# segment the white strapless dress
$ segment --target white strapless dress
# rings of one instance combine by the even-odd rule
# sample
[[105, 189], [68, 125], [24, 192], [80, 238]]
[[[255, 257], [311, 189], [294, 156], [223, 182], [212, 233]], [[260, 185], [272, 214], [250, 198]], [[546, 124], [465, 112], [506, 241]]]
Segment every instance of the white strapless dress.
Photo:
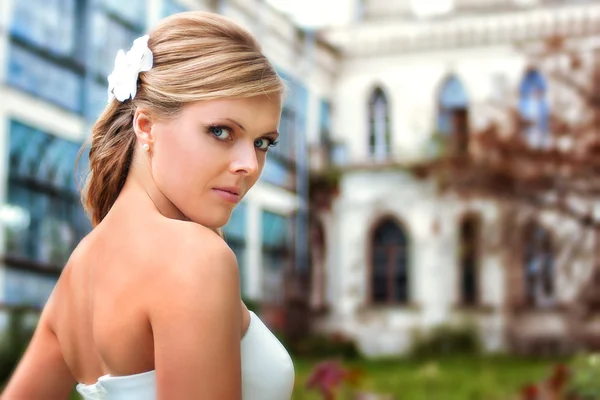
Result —
[[[250, 310], [250, 323], [247, 331], [241, 341], [242, 379], [242, 400], [290, 400], [294, 383], [294, 369], [292, 361], [288, 353], [280, 342], [254, 313]], [[155, 400], [157, 396], [156, 391], [156, 377], [155, 370], [134, 375], [116, 376], [105, 375], [99, 378], [97, 383], [89, 385], [79, 383], [76, 388], [85, 400]]]

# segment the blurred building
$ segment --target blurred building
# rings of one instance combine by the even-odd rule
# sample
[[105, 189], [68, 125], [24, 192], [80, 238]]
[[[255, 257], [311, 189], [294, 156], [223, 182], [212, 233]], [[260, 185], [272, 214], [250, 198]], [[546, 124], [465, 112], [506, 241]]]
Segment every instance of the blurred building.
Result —
[[411, 348], [412, 332], [447, 323], [474, 322], [487, 350], [499, 350], [514, 346], [545, 346], [556, 352], [569, 346], [575, 325], [585, 331], [588, 338], [600, 338], [598, 313], [592, 318], [574, 317], [572, 305], [591, 280], [593, 244], [585, 242], [578, 256], [567, 260], [573, 268], [561, 268], [560, 237], [577, 235], [577, 226], [556, 214], [546, 213], [531, 221], [528, 229], [512, 233], [523, 239], [510, 263], [496, 250], [500, 210], [491, 202], [439, 193], [435, 179], [422, 179], [412, 172], [414, 165], [436, 159], [440, 153], [440, 141], [453, 143], [453, 151], [468, 151], [470, 133], [482, 129], [495, 110], [490, 105], [514, 105], [531, 124], [522, 132], [529, 144], [542, 147], [547, 142], [551, 107], [560, 95], [542, 70], [537, 70], [526, 53], [517, 48], [517, 43], [534, 45], [554, 36], [566, 37], [584, 46], [597, 46], [600, 29], [600, 2], [556, 0], [455, 0], [453, 6], [428, 15], [416, 14], [411, 0], [365, 0], [348, 2], [355, 10], [355, 20], [346, 26], [323, 31], [322, 36], [342, 53], [330, 102], [322, 105], [333, 112], [322, 121], [319, 139], [309, 137], [312, 173], [316, 178], [312, 195], [312, 307], [323, 312], [316, 326], [325, 331], [343, 333], [357, 342], [366, 354], [399, 354]]
[[[129, 48], [133, 39], [147, 31], [162, 17], [185, 10], [208, 10], [229, 16], [253, 32], [289, 87], [281, 122], [280, 144], [269, 154], [262, 178], [235, 211], [225, 230], [227, 240], [238, 256], [244, 298], [276, 306], [263, 308], [274, 325], [282, 324], [284, 298], [308, 301], [317, 315], [315, 328], [325, 331], [342, 333], [355, 340], [366, 354], [398, 354], [410, 348], [414, 329], [426, 329], [444, 323], [474, 321], [488, 351], [508, 348], [511, 343], [543, 343], [559, 347], [570, 338], [573, 320], [566, 305], [572, 304], [590, 280], [592, 243], [584, 243], [573, 276], [564, 276], [557, 243], [562, 235], [574, 235], [578, 229], [554, 214], [543, 214], [517, 234], [524, 244], [515, 250], [517, 263], [509, 263], [494, 247], [501, 213], [492, 202], [440, 194], [434, 179], [423, 179], [411, 172], [414, 166], [440, 157], [440, 142], [451, 142], [454, 151], [468, 151], [470, 135], [498, 116], [491, 104], [513, 104], [532, 124], [522, 133], [534, 147], [546, 144], [553, 99], [559, 97], [550, 79], [514, 44], [534, 44], [557, 34], [593, 47], [600, 29], [600, 2], [589, 0], [457, 0], [428, 11], [425, 1], [395, 0], [347, 0], [345, 13], [354, 19], [346, 26], [317, 32], [300, 28], [261, 0], [1, 0], [0, 5], [0, 154], [0, 240], [0, 305], [43, 306], [74, 246], [92, 228], [81, 209], [73, 168], [80, 147], [106, 102], [106, 77], [112, 70], [116, 50]], [[310, 271], [310, 287], [289, 287], [288, 275], [305, 276]], [[598, 337], [598, 319], [590, 319], [583, 328]], [[79, 167], [86, 170], [85, 152]]]
[[[321, 101], [331, 90], [335, 53], [312, 33], [295, 27], [289, 19], [259, 0], [180, 0], [1, 0], [0, 5], [0, 113], [0, 198], [2, 205], [0, 212], [0, 304], [5, 308], [16, 305], [43, 306], [72, 250], [91, 227], [80, 205], [74, 167], [80, 147], [87, 140], [91, 126], [106, 104], [106, 77], [112, 70], [117, 49], [128, 49], [134, 39], [150, 29], [162, 17], [185, 10], [208, 10], [228, 16], [243, 24], [259, 38], [265, 52], [288, 83], [289, 91], [283, 111], [280, 144], [269, 155], [262, 178], [235, 212], [225, 230], [226, 238], [238, 256], [244, 298], [276, 305], [283, 304], [285, 288], [284, 275], [290, 271], [307, 267], [307, 132], [316, 130]], [[86, 171], [86, 157], [84, 152], [79, 168]]]

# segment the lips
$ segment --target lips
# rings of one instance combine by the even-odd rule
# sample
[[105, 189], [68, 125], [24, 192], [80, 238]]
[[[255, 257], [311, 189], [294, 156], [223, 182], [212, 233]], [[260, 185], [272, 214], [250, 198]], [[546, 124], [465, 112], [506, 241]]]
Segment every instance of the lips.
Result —
[[218, 195], [221, 199], [226, 201], [230, 203], [237, 204], [241, 199], [241, 190], [236, 187], [219, 187], [217, 188], [213, 188], [214, 193]]
[[214, 190], [217, 190], [230, 193], [234, 195], [239, 196], [241, 192], [241, 191], [239, 188], [235, 187], [216, 187], [218, 188], [214, 188]]

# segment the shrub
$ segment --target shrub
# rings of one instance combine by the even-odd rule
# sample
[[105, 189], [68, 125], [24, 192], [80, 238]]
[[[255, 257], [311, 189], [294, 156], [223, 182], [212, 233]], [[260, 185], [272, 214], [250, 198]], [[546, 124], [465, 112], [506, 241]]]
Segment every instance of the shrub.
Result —
[[26, 308], [20, 307], [9, 310], [8, 326], [0, 339], [0, 382], [5, 382], [9, 378], [19, 361], [27, 347], [33, 335], [35, 328], [31, 324], [27, 324], [27, 316], [28, 312]]
[[425, 334], [416, 332], [413, 338], [413, 344], [409, 352], [412, 357], [419, 358], [426, 358], [435, 357], [443, 355], [476, 355], [480, 353], [481, 349], [481, 344], [477, 330], [475, 326], [471, 324], [459, 325], [452, 325], [444, 324], [433, 328]]
[[331, 335], [319, 334], [311, 334], [287, 343], [288, 347], [293, 355], [298, 357], [315, 358], [340, 358], [350, 360], [360, 358], [360, 354], [354, 342], [340, 333]]
[[568, 391], [572, 398], [584, 400], [599, 399], [600, 397], [600, 354], [591, 354], [589, 355], [581, 355], [575, 358], [571, 364], [571, 373]]

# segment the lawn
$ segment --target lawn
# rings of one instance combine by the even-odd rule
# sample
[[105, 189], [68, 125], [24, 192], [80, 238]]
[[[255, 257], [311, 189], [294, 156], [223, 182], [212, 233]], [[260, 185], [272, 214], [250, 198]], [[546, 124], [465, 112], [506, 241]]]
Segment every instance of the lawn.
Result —
[[[430, 361], [419, 361], [404, 359], [345, 362], [344, 367], [360, 368], [364, 373], [359, 389], [384, 394], [393, 394], [395, 400], [480, 400], [501, 400], [514, 399], [520, 388], [533, 381], [538, 381], [547, 376], [551, 368], [560, 360], [544, 360], [519, 358], [508, 356], [488, 356], [484, 357], [448, 357]], [[311, 370], [319, 361], [295, 360], [297, 377], [293, 400], [315, 400], [322, 399], [318, 393], [306, 389], [305, 384]]]
[[[561, 360], [544, 360], [503, 356], [487, 356], [485, 357], [446, 357], [434, 361], [420, 360], [396, 359], [344, 362], [343, 367], [357, 368], [365, 372], [358, 389], [383, 394], [394, 394], [394, 400], [512, 400], [522, 386], [533, 381], [538, 381], [547, 376], [552, 366]], [[312, 369], [320, 360], [295, 359], [296, 379], [293, 400], [321, 400], [322, 398], [317, 392], [307, 390], [304, 385]], [[74, 392], [71, 400], [80, 399]], [[338, 400], [347, 400], [341, 396]]]

